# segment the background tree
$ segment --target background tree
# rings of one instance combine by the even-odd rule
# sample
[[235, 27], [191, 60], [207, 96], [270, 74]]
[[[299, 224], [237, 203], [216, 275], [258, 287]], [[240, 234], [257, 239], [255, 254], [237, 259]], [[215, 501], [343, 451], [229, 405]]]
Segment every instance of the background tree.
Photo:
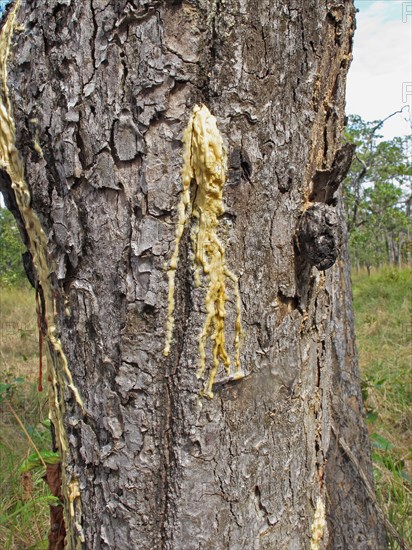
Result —
[[25, 250], [14, 217], [8, 209], [0, 207], [0, 284], [6, 285], [25, 282], [26, 276], [23, 266], [22, 255]]
[[400, 137], [385, 141], [378, 132], [386, 119], [382, 121], [365, 122], [358, 116], [350, 116], [348, 125], [345, 132], [345, 137], [348, 142], [356, 144], [357, 148], [353, 162], [344, 183], [345, 199], [351, 256], [356, 266], [376, 266], [383, 263], [400, 266], [402, 262], [410, 262], [410, 237], [412, 226], [411, 214], [412, 182], [412, 136]]
[[362, 418], [362, 404], [355, 353], [349, 276], [343, 215], [337, 190], [350, 164], [353, 146], [341, 147], [346, 74], [350, 63], [355, 11], [352, 2], [267, 0], [116, 1], [26, 0], [13, 4], [0, 39], [1, 109], [0, 157], [2, 190], [25, 235], [41, 293], [44, 330], [49, 341], [51, 414], [62, 459], [68, 548], [238, 549], [243, 548], [384, 548], [385, 536], [374, 506], [367, 433]]

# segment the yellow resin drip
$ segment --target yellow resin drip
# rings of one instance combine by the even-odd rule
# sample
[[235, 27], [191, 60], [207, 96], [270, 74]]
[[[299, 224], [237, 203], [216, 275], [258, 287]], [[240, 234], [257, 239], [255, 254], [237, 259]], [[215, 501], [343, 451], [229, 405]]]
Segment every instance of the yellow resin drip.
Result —
[[326, 522], [325, 505], [323, 499], [319, 496], [317, 499], [317, 504], [312, 525], [311, 532], [311, 541], [310, 550], [320, 550], [322, 541], [323, 540], [326, 526]]
[[[237, 277], [227, 268], [224, 247], [218, 237], [219, 219], [224, 212], [223, 197], [223, 188], [226, 181], [226, 154], [222, 138], [217, 127], [216, 120], [204, 105], [195, 107], [183, 138], [184, 146], [182, 175], [183, 189], [182, 195], [178, 208], [178, 221], [176, 231], [175, 248], [168, 267], [169, 290], [168, 297], [168, 313], [167, 334], [164, 355], [169, 355], [174, 328], [175, 290], [175, 279], [178, 262], [180, 242], [185, 228], [191, 218], [194, 223], [191, 236], [195, 285], [200, 286], [202, 282], [202, 275], [207, 288], [205, 297], [206, 317], [199, 341], [199, 363], [198, 378], [203, 377], [206, 370], [206, 346], [209, 338], [212, 342], [212, 364], [203, 394], [210, 398], [214, 397], [212, 389], [219, 366], [222, 362], [229, 375], [231, 362], [226, 350], [225, 339], [225, 324], [227, 295], [226, 290], [226, 279], [230, 280], [233, 286], [236, 304], [235, 338], [234, 343], [235, 355], [234, 359], [235, 369], [233, 376], [236, 380], [244, 376], [240, 366], [240, 341], [242, 332], [241, 319], [241, 304]], [[197, 184], [192, 205], [190, 188], [193, 181]]]
[[[48, 361], [48, 367], [51, 383], [48, 388], [49, 394], [50, 417], [55, 427], [63, 464], [64, 463], [68, 446], [66, 432], [63, 424], [64, 404], [62, 396], [64, 387], [68, 386], [81, 409], [85, 412], [82, 400], [77, 389], [74, 384], [60, 340], [56, 335], [56, 328], [54, 322], [54, 311], [53, 292], [49, 276], [52, 270], [49, 263], [47, 248], [48, 240], [37, 215], [31, 207], [31, 198], [24, 174], [24, 165], [16, 146], [16, 132], [7, 83], [7, 64], [11, 48], [11, 42], [14, 32], [22, 29], [15, 23], [21, 2], [17, 0], [9, 13], [0, 34], [0, 169], [4, 170], [10, 177], [11, 185], [28, 237], [28, 246], [43, 294], [44, 300], [44, 313], [47, 326], [47, 338], [54, 355], [53, 361]], [[65, 481], [61, 487], [65, 491]], [[62, 474], [65, 478], [64, 467]], [[66, 528], [70, 523], [66, 521]]]

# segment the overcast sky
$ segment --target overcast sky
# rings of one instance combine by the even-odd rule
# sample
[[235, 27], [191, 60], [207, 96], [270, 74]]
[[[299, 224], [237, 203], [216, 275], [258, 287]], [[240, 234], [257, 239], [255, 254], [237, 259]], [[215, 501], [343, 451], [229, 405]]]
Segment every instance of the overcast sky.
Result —
[[387, 140], [397, 135], [411, 134], [412, 89], [412, 1], [394, 0], [355, 0], [355, 5], [359, 11], [357, 15], [357, 28], [354, 41], [353, 61], [348, 76], [346, 114], [357, 114], [366, 120], [375, 120], [383, 118], [405, 106], [403, 115], [397, 115], [385, 123], [382, 133]]

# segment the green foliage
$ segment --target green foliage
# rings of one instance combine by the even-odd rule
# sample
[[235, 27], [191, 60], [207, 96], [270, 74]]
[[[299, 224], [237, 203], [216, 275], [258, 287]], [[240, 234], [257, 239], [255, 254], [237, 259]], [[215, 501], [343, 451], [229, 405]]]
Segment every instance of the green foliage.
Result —
[[[410, 414], [412, 395], [411, 348], [412, 326], [411, 320], [412, 308], [412, 271], [407, 269], [400, 270], [386, 268], [369, 276], [363, 272], [353, 275], [353, 285], [356, 331], [362, 377], [362, 392], [371, 442], [375, 481], [379, 501], [389, 520], [406, 540], [412, 542], [412, 440], [412, 418]], [[390, 549], [399, 548], [395, 542], [390, 539]]]
[[412, 166], [411, 162], [412, 140], [411, 135], [404, 138], [397, 137], [388, 141], [382, 141], [378, 132], [384, 121], [365, 122], [357, 115], [350, 117], [345, 136], [346, 141], [358, 145], [352, 165], [344, 183], [345, 205], [349, 234], [349, 238], [352, 260], [359, 266], [376, 266], [387, 263], [400, 265], [410, 260], [410, 236], [412, 228], [411, 217], [412, 195]]
[[22, 377], [18, 377], [13, 380], [7, 383], [0, 381], [0, 404], [2, 403], [4, 399], [8, 400], [11, 399], [13, 392], [18, 385], [23, 383], [24, 382], [24, 378]]
[[23, 461], [19, 469], [20, 473], [28, 472], [39, 468], [43, 468], [43, 462], [46, 464], [58, 464], [61, 460], [59, 455], [57, 452], [49, 451], [40, 451], [40, 454], [34, 453], [30, 454], [28, 458]]
[[16, 224], [13, 215], [5, 208], [0, 207], [0, 286], [26, 282], [26, 277], [22, 261], [22, 255], [25, 250]]

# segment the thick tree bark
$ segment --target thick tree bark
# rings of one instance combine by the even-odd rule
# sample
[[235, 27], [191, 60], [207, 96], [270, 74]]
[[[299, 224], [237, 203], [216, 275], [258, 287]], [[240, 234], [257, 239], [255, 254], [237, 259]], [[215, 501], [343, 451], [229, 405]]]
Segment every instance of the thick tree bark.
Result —
[[[354, 340], [349, 268], [344, 223], [338, 188], [352, 151], [340, 150], [346, 75], [350, 61], [355, 9], [350, 1], [329, 0], [133, 0], [21, 0], [13, 33], [6, 88], [3, 81], [2, 102], [11, 97], [18, 145], [31, 198], [30, 206], [22, 208], [18, 187], [11, 193], [12, 175], [3, 161], [3, 185], [9, 205], [19, 218], [36, 268], [41, 248], [47, 245], [48, 272], [38, 275], [52, 358], [52, 408], [64, 461], [68, 547], [124, 549], [224, 549], [385, 548], [385, 536], [357, 469], [337, 440], [346, 441], [366, 475], [371, 478], [368, 440], [363, 418]], [[215, 117], [228, 153], [228, 178], [223, 189], [224, 213], [218, 216], [218, 233], [230, 272], [238, 279], [227, 283], [224, 321], [227, 351], [233, 365], [236, 318], [236, 286], [240, 293], [243, 336], [239, 359], [244, 378], [230, 376], [221, 366], [209, 400], [200, 394], [211, 370], [212, 343], [207, 343], [205, 379], [199, 381], [199, 337], [205, 324], [208, 275], [201, 271], [201, 286], [195, 285], [193, 250], [197, 219], [187, 218], [180, 243], [175, 283], [175, 323], [168, 356], [163, 355], [170, 316], [167, 267], [175, 249], [183, 156], [182, 136], [196, 104], [205, 104]], [[37, 238], [38, 226], [26, 219], [37, 215], [46, 236]], [[196, 202], [198, 180], [192, 182], [191, 201]]]

